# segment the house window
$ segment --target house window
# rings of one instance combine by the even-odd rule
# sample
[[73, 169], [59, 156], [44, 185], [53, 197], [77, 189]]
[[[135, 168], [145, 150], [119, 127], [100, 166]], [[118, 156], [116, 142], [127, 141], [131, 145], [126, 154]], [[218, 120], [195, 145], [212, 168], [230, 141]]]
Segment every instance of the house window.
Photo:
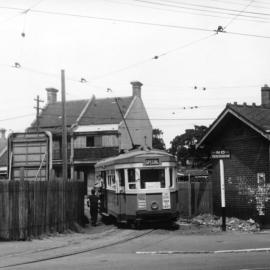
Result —
[[94, 136], [87, 136], [86, 139], [86, 147], [94, 147], [94, 143], [95, 139], [94, 141]]

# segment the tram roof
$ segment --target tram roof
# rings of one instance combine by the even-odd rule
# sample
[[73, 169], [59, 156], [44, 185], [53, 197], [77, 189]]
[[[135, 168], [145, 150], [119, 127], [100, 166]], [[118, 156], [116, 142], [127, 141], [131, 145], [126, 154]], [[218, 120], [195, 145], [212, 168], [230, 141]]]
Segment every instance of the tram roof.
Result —
[[162, 161], [168, 161], [166, 162], [172, 161], [176, 161], [174, 156], [170, 154], [165, 151], [156, 149], [147, 150], [143, 149], [145, 150], [135, 149], [137, 150], [132, 150], [126, 153], [121, 154], [117, 156], [104, 159], [96, 163], [95, 167], [105, 166], [114, 165], [112, 164], [131, 163], [142, 162], [143, 159], [147, 157], [152, 158], [159, 157], [163, 157]]

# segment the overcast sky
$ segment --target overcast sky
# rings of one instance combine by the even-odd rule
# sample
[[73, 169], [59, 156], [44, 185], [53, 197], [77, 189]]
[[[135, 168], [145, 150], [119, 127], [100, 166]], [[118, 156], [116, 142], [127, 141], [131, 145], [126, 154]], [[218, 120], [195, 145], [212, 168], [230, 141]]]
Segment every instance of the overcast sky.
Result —
[[[65, 68], [67, 100], [89, 98], [94, 94], [97, 98], [113, 96], [131, 96], [131, 81], [138, 80], [142, 82], [142, 97], [153, 126], [162, 130], [167, 148], [171, 139], [196, 125], [209, 125], [224, 108], [227, 102], [243, 102], [260, 104], [260, 87], [270, 82], [270, 2], [266, 0], [98, 0], [5, 0], [0, 0], [0, 83], [1, 87], [0, 110], [0, 127], [15, 131], [23, 131], [35, 118], [34, 99], [38, 95], [46, 102], [46, 87], [54, 87], [60, 89], [60, 70]], [[225, 32], [216, 34], [215, 30], [220, 26], [225, 27]], [[15, 62], [20, 64], [20, 68], [13, 68]], [[81, 78], [85, 79], [87, 83], [80, 83]], [[107, 93], [106, 88], [112, 89], [112, 93]]]

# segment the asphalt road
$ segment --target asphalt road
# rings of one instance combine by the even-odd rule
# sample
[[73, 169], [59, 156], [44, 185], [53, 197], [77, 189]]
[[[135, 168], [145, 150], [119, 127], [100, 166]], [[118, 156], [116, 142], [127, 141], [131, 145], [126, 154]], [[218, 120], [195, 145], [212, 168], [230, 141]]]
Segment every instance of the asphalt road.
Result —
[[124, 255], [120, 253], [114, 253], [113, 247], [111, 250], [102, 251], [83, 254], [58, 259], [54, 260], [24, 265], [5, 269], [37, 269], [41, 270], [58, 269], [72, 270], [77, 269], [81, 270], [86, 269], [96, 270], [100, 269], [121, 270], [133, 269], [162, 270], [168, 269], [173, 270], [178, 270], [183, 269], [190, 270], [207, 269], [212, 270], [216, 269], [225, 270], [263, 270], [270, 269], [270, 255], [266, 253], [238, 254], [189, 254], [181, 255], [177, 254], [173, 255], [140, 255], [132, 253], [127, 253], [126, 250]]
[[[154, 230], [152, 232], [125, 242], [99, 249], [74, 255], [37, 262], [9, 267], [3, 269], [36, 269], [40, 270], [55, 269], [73, 270], [77, 269], [81, 270], [86, 269], [90, 270], [101, 269], [120, 270], [124, 269], [163, 270], [168, 269], [172, 270], [177, 269], [198, 270], [196, 269], [247, 270], [263, 270], [270, 269], [270, 253], [266, 252], [259, 252], [210, 254], [196, 253], [197, 251], [207, 247], [210, 250], [220, 250], [231, 247], [238, 248], [238, 239], [246, 239], [251, 238], [246, 243], [246, 248], [252, 247], [252, 239], [256, 236], [256, 241], [261, 245], [267, 245], [270, 240], [270, 234], [253, 236], [248, 234], [241, 234], [237, 235], [233, 234], [195, 234], [183, 235], [181, 230], [172, 231], [164, 230]], [[187, 251], [191, 251], [184, 254], [150, 254], [146, 252], [177, 250], [176, 248]], [[136, 234], [136, 231], [124, 230], [113, 232], [113, 234]], [[77, 244], [81, 246], [86, 244], [83, 238]], [[104, 237], [102, 240], [105, 244], [109, 238]], [[36, 255], [28, 254], [29, 260]], [[92, 240], [99, 241], [102, 239]]]

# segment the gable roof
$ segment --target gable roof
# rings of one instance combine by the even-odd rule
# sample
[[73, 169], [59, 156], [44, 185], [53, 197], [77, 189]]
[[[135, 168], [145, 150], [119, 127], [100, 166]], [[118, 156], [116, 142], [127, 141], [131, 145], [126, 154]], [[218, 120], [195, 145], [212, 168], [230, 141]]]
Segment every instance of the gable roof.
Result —
[[[66, 102], [66, 117], [67, 127], [71, 127], [76, 124], [77, 125], [91, 125], [114, 124], [118, 124], [122, 121], [122, 117], [120, 113], [114, 98], [107, 98], [97, 99], [93, 96], [91, 100], [75, 100]], [[45, 129], [49, 130], [53, 132], [61, 131], [62, 117], [62, 105], [60, 101], [55, 103], [46, 105], [46, 106], [42, 111], [39, 122], [39, 127]], [[117, 98], [121, 110], [124, 115], [129, 107], [133, 99], [133, 96], [127, 97]], [[29, 129], [29, 130], [34, 129], [37, 124], [35, 120]]]
[[[112, 124], [119, 124], [123, 119], [120, 112], [115, 100], [115, 98], [111, 98], [97, 99], [93, 98], [92, 102], [90, 104], [83, 115], [78, 124], [79, 125], [91, 125]], [[123, 115], [126, 113], [133, 99], [132, 95], [131, 97], [127, 97], [117, 98], [117, 100]]]
[[220, 115], [217, 118], [210, 126], [207, 133], [205, 135], [196, 146], [198, 147], [204, 143], [219, 125], [220, 123], [226, 116], [231, 115], [237, 118], [241, 121], [260, 134], [267, 139], [270, 140], [270, 108], [263, 106], [249, 105], [251, 106], [245, 104], [241, 105], [237, 104], [227, 104], [227, 105]]

